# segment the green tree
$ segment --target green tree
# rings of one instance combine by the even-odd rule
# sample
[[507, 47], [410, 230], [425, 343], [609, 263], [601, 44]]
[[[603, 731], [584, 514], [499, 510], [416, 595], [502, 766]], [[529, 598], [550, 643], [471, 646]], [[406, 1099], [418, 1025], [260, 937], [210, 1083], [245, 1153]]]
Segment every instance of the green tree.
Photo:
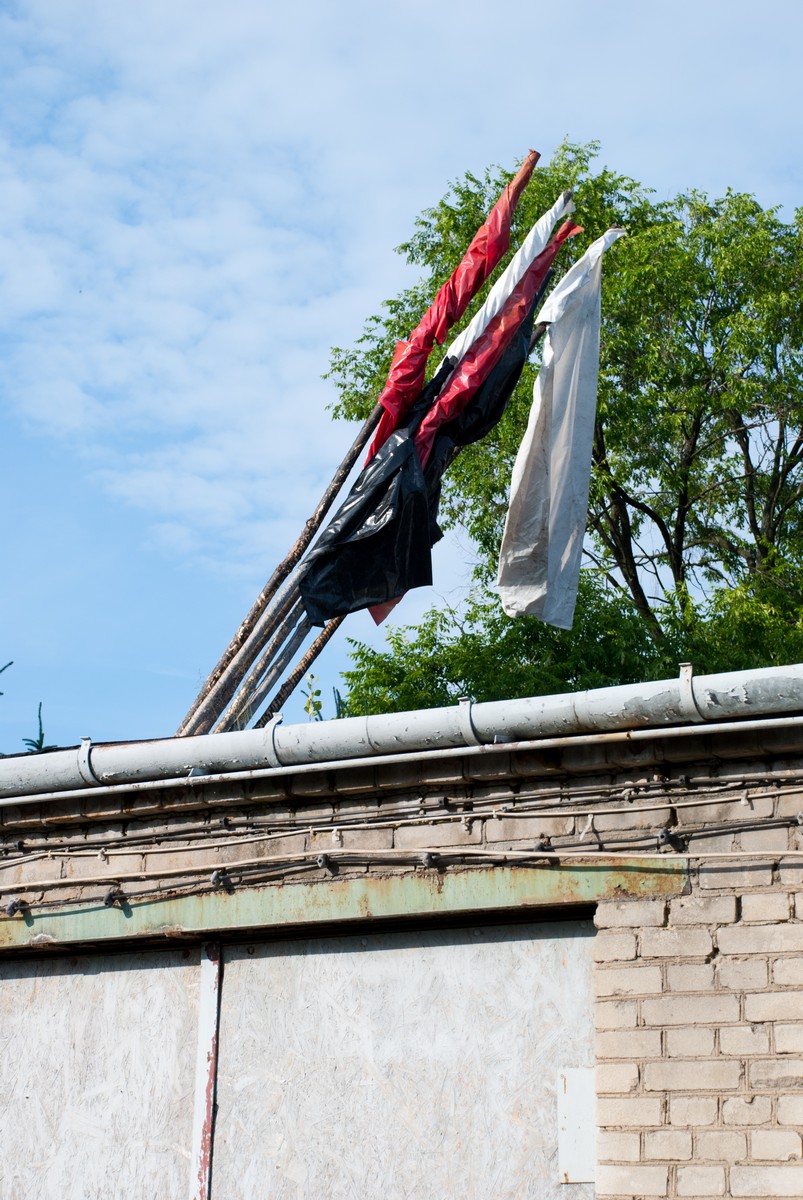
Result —
[[[503, 615], [492, 589], [512, 464], [526, 424], [537, 363], [527, 366], [503, 421], [485, 440], [461, 453], [444, 483], [443, 524], [464, 526], [476, 545], [475, 590], [465, 614], [432, 611], [418, 630], [391, 630], [386, 653], [354, 646], [355, 670], [347, 674], [351, 712], [442, 703], [457, 692], [488, 698], [660, 677], [688, 658], [701, 670], [733, 669], [803, 658], [803, 334], [803, 209], [791, 224], [747, 195], [730, 192], [716, 201], [696, 192], [657, 202], [641, 183], [594, 165], [598, 146], [563, 145], [547, 165], [537, 170], [516, 214], [512, 247], [564, 187], [572, 187], [585, 235], [563, 249], [557, 268], [562, 272], [611, 223], [623, 224], [630, 233], [607, 255], [603, 276], [603, 324], [599, 394], [585, 567], [574, 627], [569, 633]], [[407, 334], [459, 256], [510, 173], [495, 169], [456, 182], [442, 201], [417, 219], [413, 237], [399, 249], [422, 278], [370, 319], [353, 350], [333, 350], [330, 375], [339, 391], [335, 415], [356, 418], [368, 413], [383, 382], [396, 339]]]

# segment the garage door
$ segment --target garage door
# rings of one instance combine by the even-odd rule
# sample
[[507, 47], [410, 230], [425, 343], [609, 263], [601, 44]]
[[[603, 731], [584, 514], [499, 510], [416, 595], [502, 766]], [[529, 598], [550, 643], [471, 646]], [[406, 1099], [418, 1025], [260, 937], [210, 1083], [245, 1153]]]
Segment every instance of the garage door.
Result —
[[[207, 1200], [211, 1178], [211, 1200], [245, 1200], [315, 1196], [428, 1200], [593, 1197], [593, 1162], [577, 1170], [576, 1145], [568, 1135], [559, 1154], [559, 1122], [577, 1125], [572, 1089], [592, 1068], [591, 922], [562, 922], [310, 939], [224, 948], [222, 982], [216, 947], [0, 963], [0, 1195], [5, 1200], [98, 1200], [160, 1196]], [[218, 1109], [213, 1128], [213, 1083], [216, 1058]], [[593, 1110], [579, 1105], [593, 1138]]]
[[[590, 922], [561, 922], [375, 935], [239, 947], [226, 951], [222, 993], [216, 1124], [212, 1180], [213, 1200], [305, 1197], [481, 1200], [530, 1197], [545, 1200], [593, 1197], [593, 1184], [573, 1181], [571, 1145], [558, 1157], [559, 1100], [593, 1065], [591, 954], [593, 929]], [[593, 1112], [581, 1114], [593, 1127]]]

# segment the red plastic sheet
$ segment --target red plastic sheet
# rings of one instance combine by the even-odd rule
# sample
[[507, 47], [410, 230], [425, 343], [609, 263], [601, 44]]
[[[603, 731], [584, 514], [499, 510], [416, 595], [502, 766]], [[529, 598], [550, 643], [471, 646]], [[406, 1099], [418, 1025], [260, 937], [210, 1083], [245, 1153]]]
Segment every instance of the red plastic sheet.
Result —
[[415, 440], [422, 466], [426, 466], [437, 431], [443, 425], [461, 413], [502, 356], [506, 347], [526, 316], [538, 290], [564, 241], [583, 231], [581, 227], [567, 220], [543, 252], [535, 259], [512, 292], [502, 309], [472, 345], [446, 386], [420, 424]]
[[471, 300], [493, 271], [509, 248], [511, 220], [523, 190], [530, 178], [540, 155], [531, 150], [515, 178], [506, 186], [484, 224], [478, 230], [460, 264], [439, 291], [424, 317], [407, 342], [399, 342], [379, 403], [385, 409], [366, 456], [366, 464], [397, 426], [422, 391], [428, 358], [435, 343], [442, 344], [448, 331], [462, 316]]

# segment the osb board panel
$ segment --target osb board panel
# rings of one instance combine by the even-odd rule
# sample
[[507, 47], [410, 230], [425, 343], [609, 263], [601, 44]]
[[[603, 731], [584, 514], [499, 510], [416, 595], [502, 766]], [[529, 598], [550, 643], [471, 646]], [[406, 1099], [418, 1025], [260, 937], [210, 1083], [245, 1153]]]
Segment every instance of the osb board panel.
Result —
[[108, 1200], [112, 1197], [182, 1197], [188, 1188], [197, 1028], [199, 961], [197, 950], [102, 957], [0, 963], [0, 1195], [5, 1200]]
[[334, 1198], [414, 1197], [418, 1200], [513, 1200], [589, 1200], [594, 1185], [558, 1183], [556, 1079], [560, 1068], [593, 1065], [591, 954], [593, 929], [588, 921], [364, 936], [234, 948], [226, 952], [221, 1017], [218, 1105], [213, 1176], [213, 1200], [323, 1196]]

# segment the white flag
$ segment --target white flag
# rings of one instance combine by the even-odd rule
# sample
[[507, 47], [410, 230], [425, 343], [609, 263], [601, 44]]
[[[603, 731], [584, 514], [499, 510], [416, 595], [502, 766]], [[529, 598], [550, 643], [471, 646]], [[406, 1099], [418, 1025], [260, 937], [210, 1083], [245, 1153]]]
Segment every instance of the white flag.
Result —
[[542, 365], [536, 380], [528, 427], [517, 456], [512, 475], [510, 500], [501, 549], [497, 583], [504, 611], [511, 616], [529, 614], [560, 628], [571, 628], [576, 600], [587, 513], [599, 360], [600, 296], [603, 252], [625, 231], [614, 227], [595, 242], [554, 288], [535, 320], [547, 324]]

